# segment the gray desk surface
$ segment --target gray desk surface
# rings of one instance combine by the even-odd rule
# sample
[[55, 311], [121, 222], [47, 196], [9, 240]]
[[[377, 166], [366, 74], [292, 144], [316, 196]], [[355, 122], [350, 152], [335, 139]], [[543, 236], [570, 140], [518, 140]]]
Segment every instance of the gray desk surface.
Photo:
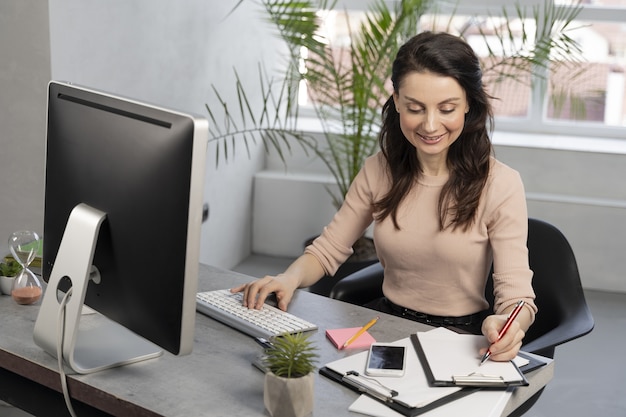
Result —
[[[70, 388], [73, 398], [111, 414], [142, 416], [267, 416], [263, 403], [263, 374], [250, 364], [262, 350], [253, 339], [214, 320], [197, 314], [194, 351], [189, 356], [177, 357], [166, 352], [162, 357], [89, 375], [70, 375]], [[55, 360], [33, 343], [32, 334], [39, 306], [19, 306], [6, 296], [0, 296], [0, 367], [60, 393], [60, 384]], [[318, 324], [321, 328], [312, 336], [320, 350], [320, 366], [355, 351], [339, 352], [325, 339], [325, 329], [360, 326], [372, 317], [372, 311], [300, 290], [296, 295], [288, 311]], [[357, 394], [317, 374], [315, 384], [315, 416], [330, 416], [355, 415], [348, 411], [348, 406], [357, 398]], [[398, 317], [382, 314], [379, 323], [369, 331], [380, 342], [397, 340], [428, 327]], [[199, 291], [226, 288], [251, 279], [247, 276], [207, 266], [201, 264]], [[531, 386], [517, 388], [503, 415], [507, 415], [526, 399], [549, 382], [553, 375], [553, 362], [527, 375]], [[12, 398], [2, 398], [10, 403]]]

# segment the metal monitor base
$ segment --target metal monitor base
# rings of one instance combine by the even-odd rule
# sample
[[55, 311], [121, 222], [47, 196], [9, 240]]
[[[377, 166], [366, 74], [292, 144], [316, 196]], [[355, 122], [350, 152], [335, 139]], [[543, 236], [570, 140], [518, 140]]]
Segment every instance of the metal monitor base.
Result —
[[97, 283], [100, 277], [96, 270], [92, 272], [92, 261], [100, 227], [107, 214], [84, 204], [79, 204], [72, 211], [69, 217], [35, 325], [33, 337], [36, 344], [53, 356], [57, 358], [58, 328], [62, 306], [58, 296], [58, 289], [62, 279], [66, 277], [70, 279], [72, 286], [72, 292], [65, 307], [64, 318], [64, 330], [61, 345], [63, 359], [75, 372], [84, 374], [158, 357], [163, 353], [159, 347], [101, 315], [84, 318], [85, 325], [79, 327], [88, 283], [92, 279]]

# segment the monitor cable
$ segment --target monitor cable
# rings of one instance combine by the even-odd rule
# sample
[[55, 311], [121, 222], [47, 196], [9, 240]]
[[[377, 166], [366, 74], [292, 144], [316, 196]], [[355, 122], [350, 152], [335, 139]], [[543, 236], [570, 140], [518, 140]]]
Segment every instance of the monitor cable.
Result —
[[63, 360], [63, 344], [65, 329], [65, 312], [67, 304], [68, 303], [72, 292], [72, 287], [65, 294], [61, 301], [58, 317], [57, 328], [58, 332], [57, 337], [57, 355], [60, 378], [61, 378], [61, 384], [64, 398], [68, 411], [72, 417], [77, 417], [72, 405], [67, 382], [67, 376], [64, 369]]

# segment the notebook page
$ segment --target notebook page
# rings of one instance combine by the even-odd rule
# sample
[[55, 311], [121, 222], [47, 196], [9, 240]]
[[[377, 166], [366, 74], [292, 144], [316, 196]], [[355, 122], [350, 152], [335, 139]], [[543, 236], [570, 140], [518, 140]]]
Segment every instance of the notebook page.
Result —
[[454, 376], [466, 376], [474, 374], [488, 376], [501, 376], [505, 382], [511, 382], [520, 381], [522, 378], [518, 370], [512, 362], [499, 362], [488, 360], [481, 367], [479, 349], [488, 347], [488, 342], [483, 335], [458, 334], [445, 328], [438, 328], [427, 332], [418, 332], [417, 335], [435, 380], [440, 381], [452, 382]]

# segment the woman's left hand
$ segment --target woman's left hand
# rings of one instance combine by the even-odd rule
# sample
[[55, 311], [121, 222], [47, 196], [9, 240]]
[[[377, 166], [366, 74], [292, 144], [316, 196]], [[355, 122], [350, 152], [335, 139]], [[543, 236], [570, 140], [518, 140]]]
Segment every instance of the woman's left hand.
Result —
[[498, 336], [500, 331], [504, 326], [508, 318], [508, 314], [488, 316], [483, 322], [482, 327], [482, 332], [488, 340], [491, 345], [487, 348], [480, 349], [481, 358], [489, 348], [491, 354], [490, 359], [496, 361], [506, 361], [514, 359], [521, 347], [525, 332], [515, 319], [499, 341]]

